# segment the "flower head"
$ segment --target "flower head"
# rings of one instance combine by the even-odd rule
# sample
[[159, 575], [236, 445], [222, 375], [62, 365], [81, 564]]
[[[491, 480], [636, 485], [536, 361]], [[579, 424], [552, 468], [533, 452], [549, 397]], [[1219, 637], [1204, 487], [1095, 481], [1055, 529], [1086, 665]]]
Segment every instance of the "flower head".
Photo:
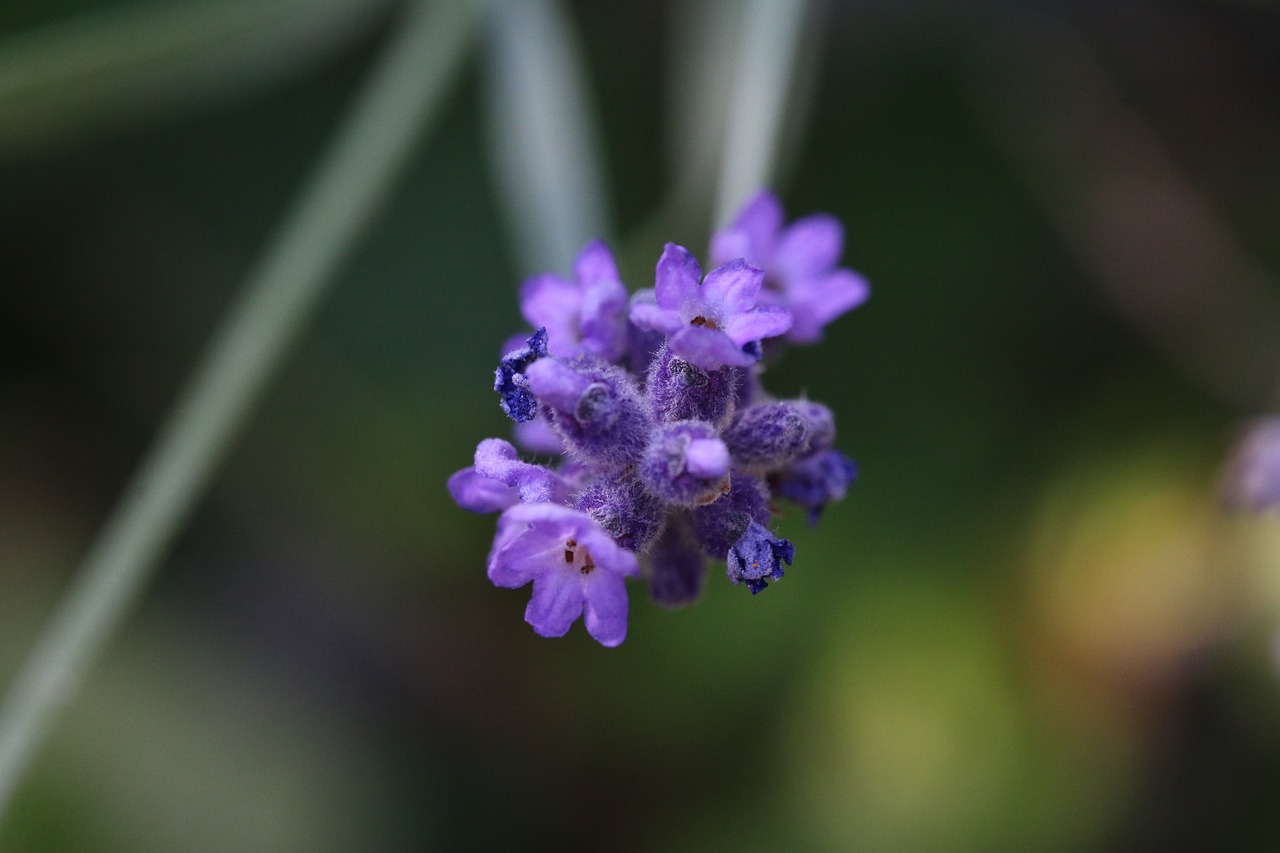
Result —
[[710, 258], [718, 264], [740, 257], [764, 270], [765, 286], [760, 296], [761, 304], [784, 306], [795, 319], [786, 336], [788, 341], [798, 344], [811, 344], [821, 339], [823, 329], [828, 323], [864, 302], [869, 294], [869, 285], [862, 276], [850, 269], [837, 266], [843, 249], [844, 233], [840, 221], [827, 214], [810, 215], [785, 226], [783, 209], [777, 197], [767, 191], [760, 191], [745, 204], [731, 224], [713, 235]]
[[651, 598], [664, 607], [686, 606], [702, 591], [708, 560], [724, 560], [729, 580], [757, 593], [782, 576], [796, 549], [769, 531], [776, 497], [788, 497], [808, 510], [812, 522], [829, 502], [840, 499], [854, 478], [853, 462], [834, 449], [835, 425], [831, 409], [806, 399], [778, 400], [763, 387], [762, 341], [788, 333], [804, 339], [834, 314], [822, 300], [834, 293], [834, 306], [844, 311], [850, 303], [835, 269], [841, 235], [820, 217], [782, 229], [781, 208], [767, 195], [741, 215], [734, 231], [717, 235], [717, 252], [737, 240], [735, 252], [704, 277], [697, 260], [679, 245], [667, 244], [656, 267], [655, 287], [627, 301], [612, 256], [602, 242], [588, 245], [575, 262], [574, 281], [547, 274], [527, 280], [521, 291], [522, 312], [539, 330], [529, 337], [508, 342], [494, 379], [503, 410], [517, 422], [516, 439], [525, 450], [552, 456], [546, 465], [522, 460], [515, 446], [502, 439], [485, 439], [476, 448], [474, 464], [449, 477], [449, 493], [464, 510], [500, 513], [487, 571], [494, 585], [513, 588], [533, 583], [525, 619], [542, 636], [563, 636], [581, 615], [590, 635], [607, 647], [623, 642], [627, 629], [626, 578], [643, 576]]
[[704, 281], [698, 261], [683, 247], [668, 242], [657, 266], [654, 291], [638, 293], [631, 306], [630, 321], [642, 328], [660, 332], [667, 336], [669, 346], [674, 353], [697, 367], [712, 370], [728, 365], [749, 366], [758, 360], [758, 353], [744, 349], [755, 342], [785, 333], [792, 323], [790, 312], [777, 305], [757, 307], [756, 300], [763, 282], [763, 271], [740, 258], [727, 262], [708, 273]]

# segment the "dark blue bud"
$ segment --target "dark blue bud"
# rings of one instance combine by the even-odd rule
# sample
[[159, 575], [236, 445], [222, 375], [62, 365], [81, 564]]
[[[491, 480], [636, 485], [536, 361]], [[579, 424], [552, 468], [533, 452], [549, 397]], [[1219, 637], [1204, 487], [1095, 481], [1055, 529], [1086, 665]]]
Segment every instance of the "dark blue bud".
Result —
[[648, 564], [649, 593], [653, 600], [664, 607], [677, 608], [689, 604], [700, 595], [706, 572], [706, 561], [691, 530], [688, 513], [678, 512], [672, 515], [651, 549]]
[[545, 327], [539, 329], [527, 340], [526, 345], [504, 356], [495, 372], [494, 390], [501, 395], [500, 406], [507, 415], [519, 424], [532, 420], [537, 413], [537, 401], [529, 388], [526, 369], [539, 358], [547, 355], [547, 332]]
[[852, 459], [837, 450], [829, 449], [793, 463], [777, 475], [773, 481], [780, 495], [806, 508], [809, 526], [816, 525], [822, 511], [827, 504], [841, 500], [845, 497], [848, 488], [857, 478], [857, 465]]
[[719, 427], [726, 425], [733, 414], [738, 391], [744, 370], [729, 366], [713, 370], [704, 370], [677, 356], [664, 344], [652, 361], [647, 378], [646, 393], [655, 416], [659, 421], [702, 420]]
[[781, 564], [791, 565], [794, 555], [794, 546], [787, 540], [776, 537], [760, 524], [753, 521], [744, 535], [729, 551], [726, 561], [728, 578], [736, 585], [745, 581], [753, 596], [766, 588], [769, 582], [781, 579], [785, 573]]

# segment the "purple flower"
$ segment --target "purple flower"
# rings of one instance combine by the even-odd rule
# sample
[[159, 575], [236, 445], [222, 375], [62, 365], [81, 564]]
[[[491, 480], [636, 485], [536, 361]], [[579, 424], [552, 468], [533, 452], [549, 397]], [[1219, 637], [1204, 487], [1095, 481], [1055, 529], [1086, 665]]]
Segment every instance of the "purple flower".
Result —
[[488, 563], [488, 576], [496, 586], [515, 588], [533, 581], [533, 593], [524, 617], [540, 636], [562, 637], [581, 614], [588, 633], [605, 647], [615, 647], [626, 638], [628, 602], [624, 579], [640, 575], [636, 556], [616, 544], [610, 536], [585, 513], [557, 504], [519, 504], [508, 509], [499, 519], [499, 529]]
[[818, 214], [804, 217], [785, 227], [783, 209], [777, 197], [767, 191], [760, 191], [745, 204], [734, 221], [713, 236], [711, 250], [712, 262], [723, 263], [739, 257], [764, 269], [766, 286], [759, 296], [762, 304], [782, 306], [790, 310], [795, 319], [785, 339], [798, 344], [811, 344], [821, 339], [823, 328], [830, 322], [865, 301], [869, 295], [869, 285], [862, 276], [850, 269], [836, 266], [843, 249], [844, 235], [841, 223], [829, 214]]
[[526, 451], [551, 455], [546, 465], [523, 460], [507, 440], [487, 438], [477, 446], [473, 464], [449, 477], [449, 493], [464, 510], [501, 513], [488, 562], [488, 577], [498, 586], [515, 588], [533, 582], [525, 619], [543, 636], [563, 636], [581, 614], [590, 635], [607, 647], [626, 638], [628, 610], [625, 578], [643, 575], [651, 599], [665, 607], [682, 607], [700, 595], [709, 559], [725, 561], [728, 578], [756, 594], [781, 577], [795, 555], [792, 544], [769, 531], [776, 498], [787, 497], [807, 509], [812, 523], [826, 504], [843, 497], [856, 472], [853, 462], [833, 448], [836, 432], [832, 410], [806, 399], [778, 401], [762, 386], [759, 362], [767, 340], [790, 332], [791, 340], [816, 340], [823, 324], [865, 297], [865, 281], [836, 267], [842, 240], [839, 226], [828, 217], [811, 217], [784, 229], [778, 200], [766, 194], [758, 197], [714, 243], [719, 265], [704, 277], [698, 261], [680, 245], [667, 244], [656, 268], [655, 287], [627, 301], [613, 257], [601, 242], [589, 243], [575, 261], [573, 281], [553, 275], [531, 277], [521, 289], [521, 310], [538, 332], [508, 341], [494, 379], [503, 410], [516, 422], [515, 438]]
[[514, 438], [520, 447], [530, 452], [556, 456], [564, 452], [564, 442], [551, 426], [543, 412], [538, 412], [533, 419], [514, 425]]
[[698, 261], [683, 247], [668, 242], [656, 268], [655, 290], [639, 292], [632, 301], [630, 319], [637, 326], [667, 335], [669, 348], [678, 356], [707, 371], [729, 365], [746, 367], [758, 361], [758, 352], [743, 351], [745, 346], [787, 332], [793, 322], [790, 313], [779, 305], [757, 307], [756, 302], [763, 280], [763, 271], [739, 258], [721, 265], [703, 277]]
[[784, 576], [783, 563], [790, 565], [794, 556], [794, 546], [787, 540], [776, 537], [760, 524], [752, 520], [745, 535], [729, 550], [726, 562], [729, 579], [735, 584], [745, 582], [752, 594], [757, 594], [765, 588], [771, 580], [778, 580]]
[[1257, 419], [1249, 425], [1237, 445], [1227, 468], [1223, 489], [1223, 500], [1229, 507], [1261, 512], [1280, 507], [1280, 416], [1271, 416]]
[[584, 353], [610, 361], [617, 361], [623, 354], [627, 345], [626, 310], [628, 294], [620, 279], [613, 255], [601, 240], [590, 242], [575, 259], [573, 283], [550, 272], [526, 280], [520, 290], [521, 313], [534, 328], [545, 327], [547, 331], [547, 348], [551, 354], [566, 358]]

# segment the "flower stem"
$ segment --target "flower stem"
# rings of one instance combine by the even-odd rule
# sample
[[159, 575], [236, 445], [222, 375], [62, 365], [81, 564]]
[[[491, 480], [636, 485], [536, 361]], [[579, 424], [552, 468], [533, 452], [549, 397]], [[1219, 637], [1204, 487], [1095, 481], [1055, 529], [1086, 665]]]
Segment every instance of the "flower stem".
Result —
[[740, 61], [730, 95], [714, 220], [715, 228], [724, 225], [747, 196], [770, 183], [775, 168], [786, 100], [790, 90], [808, 4], [807, 0], [748, 0], [738, 54]]
[[609, 198], [601, 137], [582, 48], [571, 16], [561, 0], [495, 0], [488, 23], [484, 66], [489, 125], [486, 137], [500, 200], [507, 217], [522, 274], [548, 270], [567, 272], [580, 249], [593, 237], [610, 238]]
[[281, 359], [345, 257], [372, 220], [391, 183], [440, 102], [480, 16], [481, 0], [466, 3], [420, 0], [408, 5], [402, 22], [295, 203], [247, 279], [242, 295], [229, 311], [116, 508], [92, 544], [69, 589], [19, 671], [0, 709], [0, 818], [4, 814], [16, 786], [62, 707], [74, 696], [86, 670], [129, 609], [217, 467]]

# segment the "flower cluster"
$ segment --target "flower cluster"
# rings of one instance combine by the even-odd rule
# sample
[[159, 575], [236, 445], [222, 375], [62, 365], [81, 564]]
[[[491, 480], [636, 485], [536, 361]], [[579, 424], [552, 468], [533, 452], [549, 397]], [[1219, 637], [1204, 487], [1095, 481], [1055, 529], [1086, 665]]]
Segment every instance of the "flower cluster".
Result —
[[509, 341], [494, 378], [503, 411], [517, 423], [515, 440], [530, 453], [550, 454], [556, 461], [546, 466], [521, 460], [514, 445], [496, 437], [480, 442], [472, 465], [452, 475], [447, 486], [458, 505], [474, 512], [500, 512], [487, 575], [498, 586], [515, 588], [533, 582], [525, 619], [542, 636], [563, 636], [580, 615], [590, 635], [607, 647], [625, 639], [628, 609], [625, 578], [643, 578], [653, 599], [664, 606], [683, 606], [700, 594], [708, 559], [724, 560], [729, 580], [757, 594], [782, 577], [794, 558], [794, 546], [770, 531], [771, 503], [778, 496], [804, 507], [812, 525], [827, 504], [841, 499], [857, 474], [854, 462], [834, 447], [834, 418], [828, 407], [806, 399], [776, 400], [760, 384], [766, 347], [772, 356], [782, 342], [805, 344], [820, 340], [823, 326], [866, 299], [869, 286], [857, 273], [837, 266], [844, 243], [839, 221], [821, 214], [786, 225], [778, 199], [764, 191], [748, 202], [732, 224], [714, 236], [710, 255], [717, 266], [705, 275], [691, 252], [668, 243], [656, 266], [655, 286], [628, 296], [609, 248], [597, 240], [576, 258], [572, 281], [549, 273], [529, 279], [520, 290], [522, 314], [536, 331]]

